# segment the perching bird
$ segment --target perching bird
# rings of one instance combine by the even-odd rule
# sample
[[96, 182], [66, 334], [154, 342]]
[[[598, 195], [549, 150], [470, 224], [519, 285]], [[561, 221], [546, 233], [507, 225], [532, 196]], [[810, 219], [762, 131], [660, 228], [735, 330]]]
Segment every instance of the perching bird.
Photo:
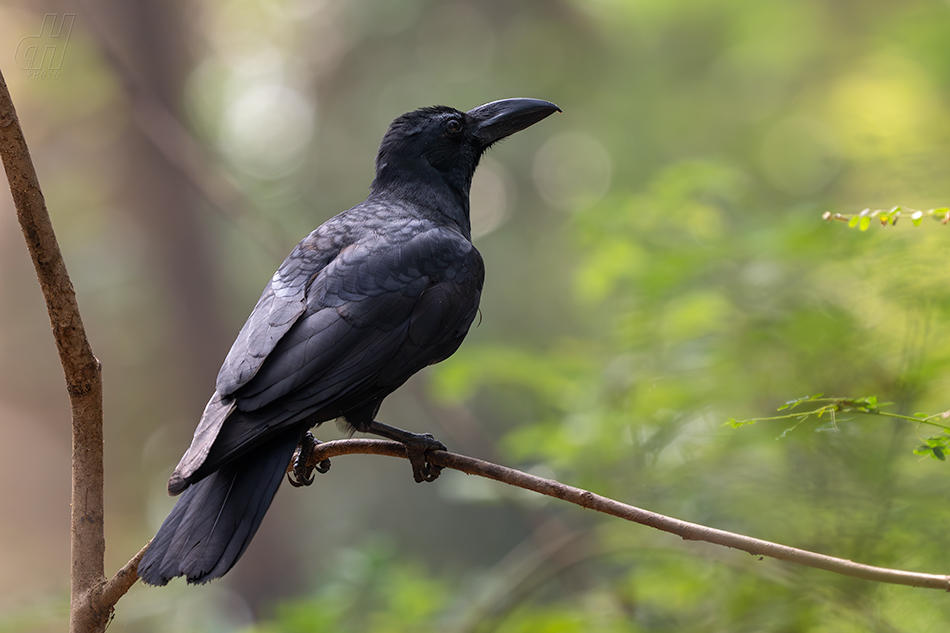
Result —
[[457, 350], [476, 315], [484, 277], [483, 260], [470, 241], [469, 190], [480, 157], [490, 145], [561, 110], [547, 101], [519, 98], [492, 102], [465, 112], [442, 106], [427, 107], [400, 116], [390, 126], [380, 146], [370, 195], [365, 201], [327, 221], [301, 241], [275, 273], [237, 337], [217, 376], [216, 390], [203, 413], [192, 442], [167, 483], [170, 494], [183, 493], [151, 543], [137, 570], [148, 584], [161, 585], [182, 574], [191, 583], [202, 583], [224, 575], [243, 554], [275, 495], [295, 451], [310, 427], [339, 418], [353, 429], [406, 442], [417, 481], [434, 479], [439, 472], [425, 462], [424, 451], [444, 447], [430, 436], [412, 434], [374, 421], [383, 399], [423, 367], [444, 360]]

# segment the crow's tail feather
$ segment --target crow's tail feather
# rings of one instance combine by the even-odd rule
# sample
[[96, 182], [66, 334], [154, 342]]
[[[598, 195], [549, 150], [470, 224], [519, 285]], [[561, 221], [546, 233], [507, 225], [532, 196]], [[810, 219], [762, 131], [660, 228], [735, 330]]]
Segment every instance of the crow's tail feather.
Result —
[[172, 578], [185, 575], [189, 583], [204, 583], [225, 574], [242, 555], [256, 532], [280, 484], [301, 434], [295, 430], [281, 434], [204, 478], [186, 489], [152, 541], [138, 567], [138, 574], [147, 584], [164, 585]]

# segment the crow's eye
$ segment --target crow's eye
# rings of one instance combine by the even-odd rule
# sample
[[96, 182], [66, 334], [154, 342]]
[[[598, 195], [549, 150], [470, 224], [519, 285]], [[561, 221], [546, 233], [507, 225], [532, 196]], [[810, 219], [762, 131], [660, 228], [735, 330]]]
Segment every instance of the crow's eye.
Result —
[[460, 132], [462, 128], [462, 123], [456, 118], [452, 118], [447, 121], [445, 126], [447, 131], [452, 134]]

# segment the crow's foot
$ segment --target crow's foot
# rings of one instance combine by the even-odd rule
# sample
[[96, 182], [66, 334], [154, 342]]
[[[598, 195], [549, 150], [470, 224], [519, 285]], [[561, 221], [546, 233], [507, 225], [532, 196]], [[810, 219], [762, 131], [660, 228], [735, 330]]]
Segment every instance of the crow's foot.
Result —
[[409, 460], [412, 467], [414, 480], [418, 483], [425, 481], [431, 482], [438, 478], [442, 470], [441, 466], [430, 463], [427, 458], [428, 451], [441, 450], [446, 450], [446, 446], [429, 434], [418, 434], [408, 441], [404, 442]]
[[328, 458], [311, 466], [311, 460], [316, 447], [320, 442], [308, 431], [301, 439], [293, 460], [291, 471], [288, 475], [288, 482], [295, 487], [311, 486], [315, 479], [314, 471], [322, 474], [327, 472], [331, 465]]
[[373, 420], [368, 431], [386, 438], [398, 441], [405, 445], [409, 460], [412, 467], [414, 480], [418, 483], [425, 481], [431, 482], [438, 478], [443, 467], [428, 462], [427, 455], [428, 451], [447, 450], [446, 446], [429, 434], [415, 434]]

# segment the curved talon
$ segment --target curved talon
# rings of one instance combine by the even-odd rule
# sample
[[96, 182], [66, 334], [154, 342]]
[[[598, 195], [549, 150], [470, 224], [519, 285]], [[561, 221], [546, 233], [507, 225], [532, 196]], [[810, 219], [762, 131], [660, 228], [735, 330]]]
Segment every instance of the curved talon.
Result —
[[294, 487], [310, 486], [315, 480], [314, 471], [325, 473], [330, 469], [330, 459], [325, 459], [314, 465], [310, 464], [316, 446], [321, 443], [308, 431], [301, 439], [293, 461], [291, 472], [288, 475], [288, 481]]
[[429, 434], [416, 435], [405, 442], [407, 454], [412, 467], [414, 480], [418, 483], [435, 481], [442, 471], [442, 467], [430, 463], [427, 458], [427, 452], [431, 450], [446, 450], [446, 446]]
[[311, 473], [308, 479], [305, 475], [302, 479], [295, 479], [295, 476], [300, 476], [295, 472], [292, 473], [288, 473], [288, 482], [294, 487], [302, 487], [311, 485], [315, 480], [315, 475]]
[[442, 468], [428, 462], [426, 455], [428, 451], [447, 450], [446, 446], [429, 433], [421, 434], [416, 434], [394, 427], [373, 420], [361, 430], [400, 442], [405, 445], [407, 456], [412, 467], [414, 480], [418, 483], [425, 481], [433, 481], [439, 477]]

